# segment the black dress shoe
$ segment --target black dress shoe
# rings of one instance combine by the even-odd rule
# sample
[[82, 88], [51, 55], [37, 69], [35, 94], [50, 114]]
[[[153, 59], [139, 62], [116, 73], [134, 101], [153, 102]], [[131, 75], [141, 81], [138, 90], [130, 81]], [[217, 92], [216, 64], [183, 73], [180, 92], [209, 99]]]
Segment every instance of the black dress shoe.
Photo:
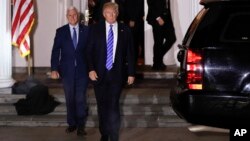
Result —
[[159, 71], [161, 70], [162, 71], [166, 70], [166, 65], [164, 64], [160, 64], [162, 65], [153, 65], [152, 70]]
[[87, 135], [87, 133], [84, 129], [84, 127], [78, 127], [77, 130], [77, 136], [83, 136]]
[[166, 70], [167, 66], [165, 64], [161, 64], [160, 66], [160, 70]]
[[66, 128], [65, 132], [68, 133], [74, 132], [77, 128], [75, 127], [77, 126], [70, 126]]
[[102, 135], [100, 141], [109, 141], [109, 140], [108, 136], [104, 135]]

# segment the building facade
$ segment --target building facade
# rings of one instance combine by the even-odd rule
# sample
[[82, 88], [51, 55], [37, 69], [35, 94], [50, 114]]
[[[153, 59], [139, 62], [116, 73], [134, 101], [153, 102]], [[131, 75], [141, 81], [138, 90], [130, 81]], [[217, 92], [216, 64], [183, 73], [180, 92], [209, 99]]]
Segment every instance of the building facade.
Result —
[[[35, 5], [36, 19], [35, 24], [31, 32], [31, 50], [33, 58], [31, 63], [33, 67], [50, 67], [50, 56], [56, 29], [66, 23], [66, 10], [68, 6], [73, 5], [79, 9], [81, 13], [84, 13], [87, 8], [87, 0], [34, 0]], [[4, 41], [0, 43], [0, 87], [7, 87], [12, 85], [13, 81], [11, 77], [12, 67], [27, 67], [27, 59], [20, 57], [19, 53], [17, 49], [11, 46], [11, 0], [1, 0], [0, 3], [0, 39]], [[177, 44], [180, 44], [185, 33], [194, 17], [199, 11], [202, 7], [197, 0], [171, 0], [171, 8], [172, 16], [176, 32], [177, 40], [169, 52], [165, 55], [164, 60], [165, 65], [179, 65], [176, 59], [176, 55], [178, 52]], [[145, 22], [145, 65], [151, 65], [153, 61], [153, 44], [152, 27]], [[145, 16], [147, 13], [147, 4], [145, 0]]]

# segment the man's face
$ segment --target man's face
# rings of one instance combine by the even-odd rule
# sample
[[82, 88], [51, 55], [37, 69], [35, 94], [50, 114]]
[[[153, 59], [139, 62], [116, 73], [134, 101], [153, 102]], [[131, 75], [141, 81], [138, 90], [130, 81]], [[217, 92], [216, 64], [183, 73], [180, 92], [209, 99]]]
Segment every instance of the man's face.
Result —
[[68, 10], [67, 17], [69, 24], [73, 25], [73, 26], [77, 24], [78, 22], [78, 18], [79, 20], [78, 15], [78, 14], [76, 10], [74, 9], [70, 10]]
[[116, 21], [118, 14], [114, 8], [112, 8], [108, 7], [104, 9], [103, 14], [104, 17], [107, 22], [111, 24], [116, 22]]

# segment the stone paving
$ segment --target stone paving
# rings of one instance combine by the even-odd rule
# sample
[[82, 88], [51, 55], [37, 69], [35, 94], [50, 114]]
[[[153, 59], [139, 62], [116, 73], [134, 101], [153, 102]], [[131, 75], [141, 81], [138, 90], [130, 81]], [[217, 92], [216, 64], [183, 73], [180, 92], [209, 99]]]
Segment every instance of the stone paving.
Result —
[[[193, 133], [188, 130], [191, 125], [178, 117], [172, 109], [169, 99], [169, 91], [176, 83], [175, 79], [177, 68], [173, 66], [168, 67], [166, 71], [155, 72], [151, 71], [149, 66], [138, 68], [138, 78], [135, 85], [125, 88], [122, 95], [120, 103], [121, 103], [122, 119], [123, 119], [121, 132], [120, 141], [212, 141], [229, 141], [229, 136], [228, 132], [221, 132], [217, 130], [213, 130]], [[60, 80], [52, 80], [48, 78], [48, 68], [44, 68], [40, 69], [37, 69], [34, 77], [49, 86], [49, 92], [61, 103], [51, 114], [40, 116], [17, 116], [15, 109], [13, 105], [18, 99], [26, 97], [24, 95], [2, 94], [10, 91], [8, 89], [0, 90], [0, 141], [79, 141], [99, 141], [100, 133], [99, 135], [98, 126], [95, 99], [91, 85], [88, 89], [88, 102], [90, 106], [90, 115], [86, 126], [87, 126], [86, 130], [89, 134], [85, 137], [77, 137], [76, 134], [67, 134], [64, 132], [66, 125], [65, 119], [66, 119], [65, 101]], [[27, 75], [23, 69], [15, 69], [13, 76], [16, 81], [22, 81], [26, 79]]]

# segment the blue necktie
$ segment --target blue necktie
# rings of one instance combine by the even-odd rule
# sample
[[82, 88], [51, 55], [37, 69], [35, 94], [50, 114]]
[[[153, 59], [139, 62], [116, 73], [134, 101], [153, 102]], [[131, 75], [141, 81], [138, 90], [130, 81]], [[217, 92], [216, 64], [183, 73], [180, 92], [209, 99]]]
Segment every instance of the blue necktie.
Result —
[[113, 62], [113, 45], [114, 39], [112, 27], [114, 25], [110, 25], [110, 28], [108, 34], [107, 49], [107, 53], [106, 66], [107, 70], [110, 70], [112, 68]]
[[72, 37], [74, 48], [78, 47], [77, 46], [77, 35], [76, 30], [77, 29], [73, 28], [73, 37]]

